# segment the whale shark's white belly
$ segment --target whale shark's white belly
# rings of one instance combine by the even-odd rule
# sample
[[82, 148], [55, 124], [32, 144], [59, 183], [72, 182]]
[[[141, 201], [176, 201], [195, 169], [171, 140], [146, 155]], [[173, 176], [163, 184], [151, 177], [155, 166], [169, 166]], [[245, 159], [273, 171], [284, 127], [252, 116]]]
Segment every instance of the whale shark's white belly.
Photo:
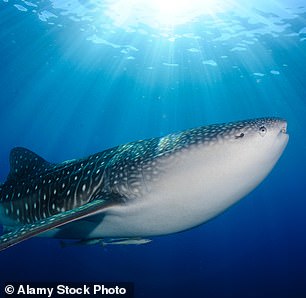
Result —
[[280, 156], [281, 152], [276, 153], [274, 158], [268, 157], [269, 163], [264, 161], [266, 165], [259, 164], [257, 157], [244, 159], [243, 154], [237, 155], [235, 145], [228, 145], [226, 153], [221, 145], [205, 151], [194, 149], [193, 154], [179, 155], [174, 161], [172, 158], [170, 167], [164, 164], [166, 170], [156, 182], [146, 181], [147, 190], [142, 197], [131, 200], [126, 204], [109, 208], [101, 218], [97, 217], [99, 223], [88, 236], [88, 238], [107, 237], [120, 237], [153, 236], [173, 233], [185, 230], [201, 224], [207, 221], [222, 212], [256, 187], [268, 174]]

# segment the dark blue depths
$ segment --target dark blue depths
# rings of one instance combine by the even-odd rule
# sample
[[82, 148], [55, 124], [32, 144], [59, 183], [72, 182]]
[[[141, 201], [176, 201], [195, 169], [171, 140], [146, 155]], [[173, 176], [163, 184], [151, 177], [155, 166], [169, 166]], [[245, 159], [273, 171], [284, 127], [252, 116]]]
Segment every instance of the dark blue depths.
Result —
[[[282, 36], [278, 39], [265, 34], [258, 36], [260, 43], [269, 51], [274, 66], [269, 66], [264, 55], [254, 62], [252, 54], [229, 52], [229, 61], [223, 63], [217, 59], [225, 49], [208, 45], [208, 52], [215, 51], [214, 61], [218, 61], [218, 68], [203, 70], [195, 60], [188, 60], [181, 51], [171, 48], [172, 58], [168, 57], [169, 45], [160, 40], [161, 45], [156, 58], [173, 63], [180, 61], [180, 66], [167, 67], [160, 61], [155, 62], [155, 72], [149, 73], [146, 54], [152, 46], [142, 40], [121, 35], [116, 37], [121, 44], [129, 44], [139, 49], [135, 59], [122, 60], [116, 48], [90, 42], [74, 23], [63, 19], [62, 27], [42, 22], [31, 13], [20, 11], [10, 3], [0, 2], [0, 9], [0, 139], [0, 177], [3, 182], [9, 172], [8, 157], [10, 149], [16, 146], [27, 147], [53, 162], [82, 157], [122, 143], [210, 123], [267, 116], [280, 116], [288, 119], [289, 144], [283, 156], [273, 171], [259, 187], [238, 204], [207, 224], [179, 234], [156, 238], [151, 243], [141, 246], [84, 246], [61, 248], [58, 241], [53, 239], [35, 238], [2, 252], [0, 256], [0, 281], [131, 281], [135, 283], [135, 297], [231, 297], [298, 298], [306, 297], [306, 202], [306, 141], [305, 137], [306, 117], [306, 86], [303, 79], [306, 75], [306, 42], [297, 40], [292, 36]], [[305, 13], [288, 22], [292, 29], [298, 31], [305, 26]], [[279, 76], [269, 71], [277, 68], [281, 70]], [[252, 62], [259, 71], [250, 71]], [[179, 39], [178, 48], [186, 46]]]

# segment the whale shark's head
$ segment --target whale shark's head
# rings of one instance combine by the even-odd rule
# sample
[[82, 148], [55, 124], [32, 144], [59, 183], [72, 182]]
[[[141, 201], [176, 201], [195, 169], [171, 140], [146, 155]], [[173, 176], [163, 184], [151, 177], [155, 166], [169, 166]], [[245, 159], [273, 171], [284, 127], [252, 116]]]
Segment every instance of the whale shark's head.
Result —
[[[171, 230], [183, 228], [183, 218], [188, 222], [185, 226], [191, 227], [204, 222], [218, 214], [246, 195], [256, 187], [271, 171], [284, 150], [288, 142], [287, 125], [285, 120], [278, 118], [262, 118], [214, 125], [204, 126], [168, 136], [160, 140], [160, 145], [167, 152], [155, 169], [160, 177], [156, 183], [146, 180], [146, 184], [156, 193], [156, 197], [168, 202], [175, 201], [177, 219], [177, 226]], [[172, 143], [174, 150], [169, 150]], [[169, 202], [169, 209], [174, 207]], [[172, 213], [166, 216], [175, 217]], [[169, 230], [171, 225], [169, 222]]]
[[[287, 122], [280, 118], [261, 118], [215, 125], [199, 128], [198, 133], [201, 131], [201, 141], [198, 142], [197, 148], [194, 152], [194, 161], [193, 165], [195, 170], [190, 172], [189, 179], [193, 178], [195, 184], [199, 183], [199, 193], [204, 192], [210, 193], [214, 199], [221, 197], [227, 198], [225, 205], [242, 197], [255, 188], [268, 174], [273, 168], [287, 145], [289, 137], [287, 133]], [[200, 164], [196, 170], [195, 163]], [[205, 179], [201, 178], [196, 177], [205, 177]]]
[[[193, 156], [196, 163], [201, 163], [201, 155], [207, 163], [210, 159], [214, 164], [218, 163], [216, 159], [223, 160], [223, 168], [227, 162], [236, 162], [239, 169], [244, 159], [244, 163], [260, 163], [262, 168], [266, 167], [271, 163], [275, 163], [285, 148], [287, 144], [289, 137], [287, 133], [287, 123], [284, 119], [276, 118], [261, 118], [234, 122], [204, 126], [182, 132], [182, 133], [168, 136], [162, 139], [161, 145], [174, 143], [180, 145], [175, 145], [179, 152], [182, 147], [188, 156], [188, 152]], [[210, 158], [206, 157], [211, 154]], [[198, 157], [195, 156], [199, 153]]]
[[219, 140], [221, 143], [225, 143], [233, 144], [233, 147], [237, 153], [240, 160], [243, 162], [252, 164], [252, 167], [256, 168], [256, 162], [263, 170], [265, 169], [269, 172], [281, 155], [287, 144], [289, 137], [287, 133], [287, 123], [284, 119], [278, 118], [261, 118], [259, 119], [249, 120], [230, 123], [226, 125], [224, 131], [220, 131]]
[[[258, 118], [260, 119], [249, 120], [234, 122], [219, 126], [221, 127], [219, 136], [224, 140], [234, 139], [236, 143], [240, 141], [246, 145], [263, 147], [266, 149], [270, 148], [276, 149], [283, 150], [286, 145], [288, 141], [287, 127], [287, 123], [284, 119], [278, 118]], [[224, 130], [222, 132], [222, 126]]]
[[[166, 153], [164, 158], [173, 165], [172, 169], [179, 174], [181, 169], [185, 178], [186, 172], [190, 170], [190, 177], [210, 177], [214, 179], [226, 179], [227, 176], [233, 179], [243, 179], [245, 184], [257, 185], [271, 170], [283, 152], [288, 142], [289, 137], [287, 133], [287, 123], [284, 119], [273, 117], [268, 118], [262, 118], [219, 124], [204, 126], [169, 135], [159, 140], [159, 150]], [[173, 159], [171, 155], [177, 157]]]
[[[278, 118], [261, 118], [257, 119], [247, 120], [204, 127], [202, 131], [206, 131], [207, 137], [200, 147], [204, 157], [207, 153], [215, 164], [219, 164], [218, 169], [220, 176], [228, 171], [234, 178], [237, 173], [237, 177], [246, 183], [249, 179], [249, 184], [256, 186], [272, 169], [284, 150], [288, 142], [289, 137], [287, 133], [287, 123], [284, 119]], [[207, 162], [207, 157], [204, 158]]]

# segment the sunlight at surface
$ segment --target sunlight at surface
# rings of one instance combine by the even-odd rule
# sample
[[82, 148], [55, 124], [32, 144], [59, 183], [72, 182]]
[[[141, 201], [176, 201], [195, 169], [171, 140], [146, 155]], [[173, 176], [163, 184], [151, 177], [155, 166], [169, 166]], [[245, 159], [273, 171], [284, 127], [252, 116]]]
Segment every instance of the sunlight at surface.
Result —
[[162, 30], [191, 22], [201, 15], [213, 15], [228, 10], [231, 6], [230, 1], [220, 0], [152, 0], [113, 0], [109, 2], [109, 6], [108, 15], [116, 26], [121, 27], [130, 26], [134, 22], [154, 28]]
[[[148, 87], [141, 98], [149, 98], [151, 89], [156, 90], [157, 86], [166, 86], [167, 91], [175, 93], [179, 88], [181, 80], [188, 80], [196, 86], [213, 85], [229, 74], [238, 76], [242, 80], [250, 80], [262, 85], [268, 78], [276, 79], [285, 75], [290, 62], [284, 60], [278, 52], [270, 51], [269, 44], [274, 43], [285, 45], [306, 44], [306, 8], [302, 0], [253, 0], [249, 1], [239, 0], [64, 0], [50, 0], [31, 2], [31, 0], [6, 1], [4, 5], [8, 7], [12, 5], [20, 16], [31, 15], [31, 19], [40, 21], [53, 27], [55, 31], [61, 31], [70, 48], [66, 47], [66, 43], [59, 49], [67, 49], [61, 55], [84, 69], [106, 74], [106, 81], [114, 81], [118, 78], [128, 76]], [[160, 101], [161, 95], [157, 93], [156, 98]]]

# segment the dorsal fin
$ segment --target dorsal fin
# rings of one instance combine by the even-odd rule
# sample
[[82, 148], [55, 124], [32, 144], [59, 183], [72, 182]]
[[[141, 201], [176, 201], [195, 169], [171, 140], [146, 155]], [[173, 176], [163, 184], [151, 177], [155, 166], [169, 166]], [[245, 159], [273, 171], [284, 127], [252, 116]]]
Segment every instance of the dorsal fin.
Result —
[[8, 179], [13, 179], [15, 180], [22, 179], [36, 175], [41, 172], [48, 168], [51, 164], [33, 152], [25, 148], [19, 147], [15, 147], [17, 148], [12, 149], [10, 153], [10, 171]]

